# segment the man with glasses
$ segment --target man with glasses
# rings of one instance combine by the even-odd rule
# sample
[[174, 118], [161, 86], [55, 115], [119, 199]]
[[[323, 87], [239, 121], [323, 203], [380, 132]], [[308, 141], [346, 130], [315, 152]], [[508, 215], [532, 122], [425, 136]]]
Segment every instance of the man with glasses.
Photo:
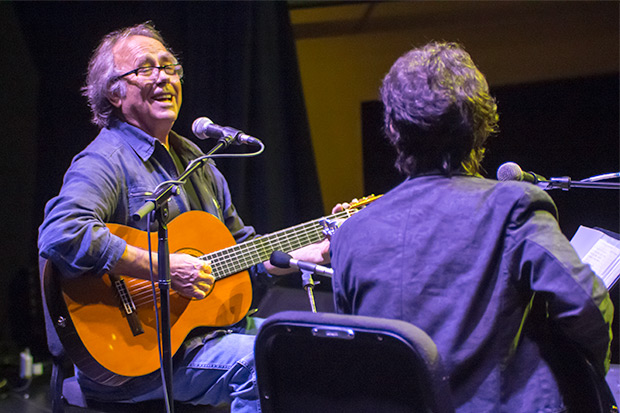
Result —
[[[93, 122], [101, 128], [99, 135], [73, 161], [65, 176], [59, 195], [48, 202], [39, 236], [39, 248], [41, 257], [54, 263], [63, 277], [79, 277], [86, 273], [100, 276], [104, 274], [130, 275], [135, 278], [150, 279], [149, 258], [157, 269], [157, 255], [131, 245], [109, 231], [105, 223], [115, 223], [146, 230], [145, 219], [135, 223], [130, 217], [148, 200], [152, 190], [165, 181], [174, 181], [191, 161], [203, 155], [197, 146], [171, 130], [181, 107], [183, 68], [154, 27], [149, 22], [116, 31], [105, 36], [90, 60], [84, 94], [88, 99], [93, 115]], [[174, 358], [173, 386], [175, 399], [196, 404], [230, 403], [232, 411], [260, 411], [253, 362], [253, 343], [258, 321], [245, 317], [241, 322], [224, 330], [209, 330], [200, 337], [189, 337]], [[253, 228], [245, 225], [235, 210], [226, 181], [211, 161], [180, 188], [180, 193], [169, 200], [170, 219], [190, 210], [204, 210], [222, 220], [238, 243], [256, 236]], [[135, 377], [120, 386], [108, 386], [79, 373], [78, 380], [85, 396], [105, 401], [139, 401], [163, 398], [161, 379], [157, 374]], [[189, 254], [170, 254], [171, 288], [187, 298], [203, 299], [214, 285], [210, 264]], [[326, 240], [294, 252], [297, 258], [315, 262], [327, 261], [329, 244]], [[288, 270], [275, 269], [268, 262], [250, 268], [253, 285], [269, 286], [272, 274], [282, 275]], [[56, 354], [61, 345], [53, 329], [48, 328], [50, 347]], [[48, 327], [52, 323], [47, 313]]]

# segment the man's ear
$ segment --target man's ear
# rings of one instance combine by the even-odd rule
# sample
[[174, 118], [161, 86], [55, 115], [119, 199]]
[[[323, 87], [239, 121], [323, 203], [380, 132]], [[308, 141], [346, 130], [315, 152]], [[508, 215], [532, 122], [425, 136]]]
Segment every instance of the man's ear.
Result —
[[121, 97], [118, 92], [119, 91], [111, 91], [107, 93], [107, 98], [114, 107], [119, 108], [120, 108], [122, 101]]
[[387, 132], [393, 135], [395, 135], [397, 132], [394, 126], [394, 124], [392, 120], [390, 119], [388, 122], [387, 128]]

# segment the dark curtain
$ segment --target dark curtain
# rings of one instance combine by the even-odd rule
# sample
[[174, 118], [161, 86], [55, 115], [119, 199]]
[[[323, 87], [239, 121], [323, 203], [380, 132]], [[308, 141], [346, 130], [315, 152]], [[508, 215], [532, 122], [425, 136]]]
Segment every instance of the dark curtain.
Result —
[[[286, 2], [223, 2], [18, 2], [12, 3], [40, 77], [38, 103], [37, 197], [35, 210], [39, 224], [44, 203], [58, 192], [63, 174], [71, 160], [98, 132], [90, 122], [85, 98], [81, 97], [79, 89], [83, 85], [88, 58], [102, 36], [112, 30], [149, 20], [153, 21], [173, 50], [179, 54], [185, 69], [183, 105], [174, 130], [192, 139], [191, 124], [196, 117], [207, 116], [218, 124], [235, 127], [261, 139], [266, 145], [266, 152], [255, 158], [217, 160], [218, 165], [227, 178], [237, 207], [243, 219], [263, 234], [318, 217], [322, 214], [323, 208], [305, 110], [294, 42]], [[197, 142], [205, 151], [215, 142]], [[247, 148], [228, 148], [228, 152], [247, 151]]]

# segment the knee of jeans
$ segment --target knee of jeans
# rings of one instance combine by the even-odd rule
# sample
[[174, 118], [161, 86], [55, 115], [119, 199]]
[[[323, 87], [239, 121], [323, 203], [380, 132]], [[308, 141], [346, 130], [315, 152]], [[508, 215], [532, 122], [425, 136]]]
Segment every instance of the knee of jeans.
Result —
[[[187, 372], [183, 374], [217, 377], [229, 382], [235, 377], [240, 378], [246, 376], [255, 375], [254, 352], [253, 354], [254, 337], [245, 335], [235, 334], [234, 333], [225, 335], [207, 342], [197, 352], [186, 358], [186, 369], [195, 371], [193, 373]], [[202, 369], [207, 371], [199, 373]]]
[[249, 356], [238, 361], [238, 368], [229, 384], [231, 391], [231, 396], [234, 398], [240, 397], [246, 399], [258, 399], [259, 395], [258, 392], [256, 372], [254, 365], [254, 358]]

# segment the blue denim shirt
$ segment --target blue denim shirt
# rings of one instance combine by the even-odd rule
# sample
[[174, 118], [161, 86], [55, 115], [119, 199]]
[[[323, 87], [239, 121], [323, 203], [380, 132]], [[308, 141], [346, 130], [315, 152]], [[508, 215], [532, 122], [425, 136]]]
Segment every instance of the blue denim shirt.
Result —
[[[40, 227], [39, 248], [41, 256], [54, 262], [64, 276], [73, 277], [89, 272], [101, 275], [110, 270], [123, 254], [126, 244], [124, 240], [110, 233], [104, 224], [115, 223], [146, 230], [146, 219], [136, 222], [130, 218], [137, 211], [160, 183], [170, 180], [175, 180], [182, 171], [178, 171], [170, 154], [160, 142], [134, 126], [114, 120], [111, 126], [102, 130], [86, 149], [76, 156], [66, 173], [60, 193], [46, 204], [44, 221]], [[172, 197], [169, 202], [170, 219], [192, 209], [204, 210], [219, 218], [228, 228], [238, 243], [255, 236], [254, 228], [245, 225], [235, 210], [227, 183], [212, 161], [210, 161], [191, 176], [190, 180], [178, 195]], [[171, 131], [169, 140], [171, 146], [185, 167], [187, 163], [203, 154], [196, 145]], [[190, 198], [186, 189], [191, 184], [197, 196]]]
[[450, 377], [450, 382], [458, 412], [559, 412], [565, 409], [560, 383], [562, 377], [551, 367], [554, 357], [563, 369], [576, 360], [559, 357], [558, 343], [572, 343], [589, 358], [601, 378], [609, 365], [609, 350], [613, 306], [603, 283], [578, 257], [557, 224], [555, 205], [545, 192], [528, 183], [495, 181], [468, 176], [447, 177], [432, 175], [409, 179], [346, 221], [333, 236], [331, 243], [335, 305], [339, 312], [406, 320], [421, 328], [435, 341]]

